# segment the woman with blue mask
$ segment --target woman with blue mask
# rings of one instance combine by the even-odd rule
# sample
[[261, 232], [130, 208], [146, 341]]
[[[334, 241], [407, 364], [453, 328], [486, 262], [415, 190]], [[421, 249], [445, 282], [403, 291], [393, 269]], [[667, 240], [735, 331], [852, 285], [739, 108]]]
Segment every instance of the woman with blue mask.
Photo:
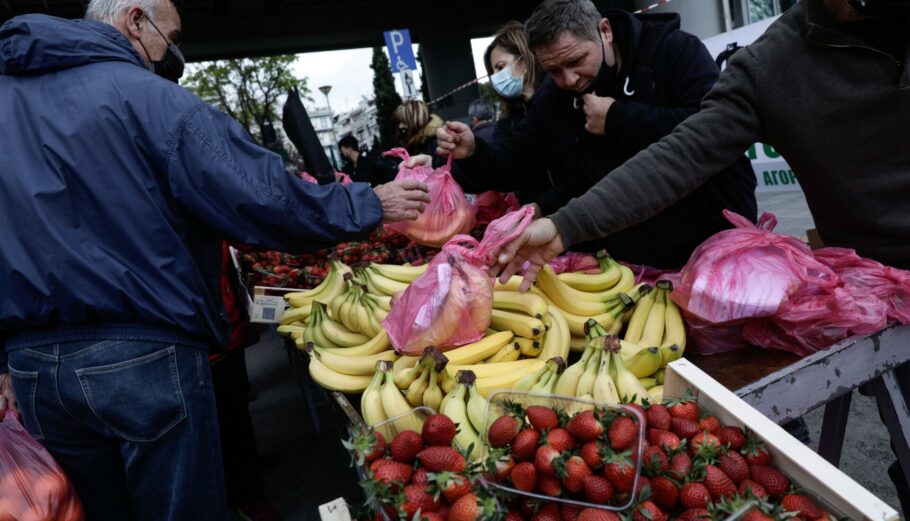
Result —
[[544, 72], [528, 47], [522, 22], [512, 21], [507, 23], [496, 32], [492, 41], [485, 51], [484, 62], [487, 72], [490, 76], [490, 85], [500, 99], [500, 116], [494, 140], [506, 139], [524, 116], [533, 100], [533, 96], [544, 76]]

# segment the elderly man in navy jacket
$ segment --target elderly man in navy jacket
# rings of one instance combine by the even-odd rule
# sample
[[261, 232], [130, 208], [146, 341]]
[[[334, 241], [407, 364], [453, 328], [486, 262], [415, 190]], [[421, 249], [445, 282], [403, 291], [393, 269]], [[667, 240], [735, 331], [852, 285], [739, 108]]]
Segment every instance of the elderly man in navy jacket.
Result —
[[0, 312], [0, 374], [0, 411], [17, 405], [27, 430], [47, 447], [74, 483], [90, 519], [208, 520], [226, 517], [216, 413], [206, 352], [226, 344], [227, 326], [219, 294], [221, 244], [222, 238], [284, 250], [313, 250], [367, 235], [382, 222], [415, 218], [428, 200], [424, 184], [392, 183], [372, 189], [366, 184], [317, 186], [285, 174], [280, 157], [254, 144], [240, 125], [176, 84], [184, 66], [179, 50], [180, 18], [169, 0], [93, 0], [84, 20], [71, 21], [40, 15], [15, 17], [0, 28], [0, 137]]

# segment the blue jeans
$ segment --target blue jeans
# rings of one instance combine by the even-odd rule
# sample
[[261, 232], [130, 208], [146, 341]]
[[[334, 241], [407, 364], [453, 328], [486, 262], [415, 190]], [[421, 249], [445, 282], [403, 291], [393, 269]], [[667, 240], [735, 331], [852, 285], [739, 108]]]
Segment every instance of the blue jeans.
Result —
[[227, 514], [217, 417], [207, 354], [197, 347], [142, 341], [93, 340], [48, 344], [9, 352], [9, 368], [25, 428], [52, 453], [73, 483], [84, 504], [88, 521], [167, 520], [224, 520]]

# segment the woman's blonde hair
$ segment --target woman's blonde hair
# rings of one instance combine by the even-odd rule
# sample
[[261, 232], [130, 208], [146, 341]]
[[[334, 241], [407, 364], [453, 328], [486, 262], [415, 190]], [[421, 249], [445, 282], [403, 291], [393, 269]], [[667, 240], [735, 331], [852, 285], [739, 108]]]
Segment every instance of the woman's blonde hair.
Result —
[[409, 150], [416, 145], [420, 145], [425, 139], [421, 131], [427, 126], [431, 119], [431, 113], [427, 104], [419, 100], [411, 100], [404, 102], [397, 107], [394, 113], [394, 118], [396, 125], [404, 124], [407, 128], [407, 132], [403, 135], [399, 134], [396, 127], [396, 138], [398, 145]]
[[[494, 74], [491, 58], [492, 50], [496, 47], [502, 47], [505, 51], [518, 57], [527, 66], [524, 80], [526, 85], [531, 85], [535, 91], [543, 79], [545, 73], [528, 46], [523, 23], [513, 20], [505, 24], [494, 34], [494, 38], [484, 53], [484, 64], [488, 75]], [[522, 103], [521, 99], [507, 99], [500, 96], [502, 103], [503, 117], [510, 117], [514, 112], [517, 106]]]

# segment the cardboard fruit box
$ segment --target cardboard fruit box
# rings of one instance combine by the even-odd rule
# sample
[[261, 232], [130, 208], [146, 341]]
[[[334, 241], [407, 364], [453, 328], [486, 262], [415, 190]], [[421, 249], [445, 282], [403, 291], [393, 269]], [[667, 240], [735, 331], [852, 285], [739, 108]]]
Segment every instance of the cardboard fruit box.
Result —
[[789, 476], [794, 483], [820, 500], [836, 514], [856, 520], [893, 521], [900, 519], [898, 512], [762, 414], [689, 361], [681, 358], [667, 366], [664, 392], [666, 397], [683, 396], [687, 388], [697, 397], [700, 405], [709, 410], [724, 424], [747, 428], [756, 436], [764, 441], [771, 455], [772, 464]]

